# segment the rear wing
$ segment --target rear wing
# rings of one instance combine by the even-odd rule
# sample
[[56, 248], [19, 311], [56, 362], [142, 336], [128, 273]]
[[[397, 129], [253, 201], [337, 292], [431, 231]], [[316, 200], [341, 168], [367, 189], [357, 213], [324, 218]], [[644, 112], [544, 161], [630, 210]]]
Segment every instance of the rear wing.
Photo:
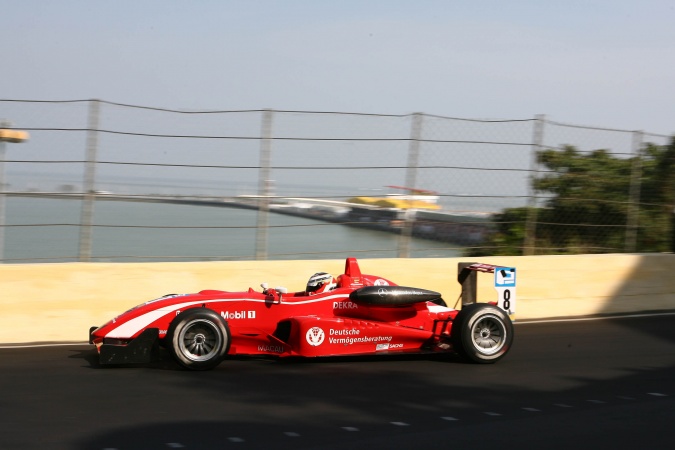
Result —
[[510, 315], [515, 314], [516, 300], [516, 268], [482, 263], [474, 263], [460, 262], [458, 265], [458, 281], [462, 287], [461, 299], [463, 304], [477, 303], [477, 272], [488, 273], [494, 273], [494, 287], [498, 294], [497, 305]]

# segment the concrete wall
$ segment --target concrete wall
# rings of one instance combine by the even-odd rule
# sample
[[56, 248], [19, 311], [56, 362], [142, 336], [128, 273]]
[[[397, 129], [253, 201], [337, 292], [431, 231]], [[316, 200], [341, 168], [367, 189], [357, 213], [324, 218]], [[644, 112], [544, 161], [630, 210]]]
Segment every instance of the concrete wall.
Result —
[[[316, 271], [327, 271], [336, 276], [344, 271], [344, 260], [323, 261], [272, 261], [161, 263], [74, 263], [18, 265], [0, 265], [0, 343], [86, 341], [89, 326], [99, 325], [135, 305], [166, 294], [195, 292], [204, 289], [240, 291], [267, 281], [271, 287], [286, 286], [290, 291], [303, 290], [306, 279]], [[460, 295], [460, 286], [457, 280], [457, 262], [472, 261], [518, 267], [518, 289], [517, 320], [653, 310], [675, 310], [675, 254], [629, 255], [606, 255], [420, 259], [363, 259], [360, 264], [363, 273], [383, 276], [399, 284], [440, 291], [449, 306], [453, 306]], [[491, 275], [478, 273], [478, 301], [490, 301], [496, 298]]]

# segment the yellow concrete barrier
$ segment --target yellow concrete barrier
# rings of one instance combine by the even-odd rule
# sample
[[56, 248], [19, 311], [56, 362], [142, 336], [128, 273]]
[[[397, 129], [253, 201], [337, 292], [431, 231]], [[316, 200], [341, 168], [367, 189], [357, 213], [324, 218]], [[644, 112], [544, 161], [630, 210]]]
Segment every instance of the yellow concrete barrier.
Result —
[[[196, 292], [203, 289], [239, 291], [267, 282], [271, 287], [284, 286], [291, 291], [302, 290], [309, 276], [318, 271], [327, 271], [337, 276], [344, 271], [344, 260], [271, 261], [164, 263], [84, 263], [0, 265], [0, 343], [86, 341], [89, 326], [99, 325], [131, 307], [166, 294]], [[440, 291], [449, 306], [455, 306], [460, 294], [460, 286], [457, 280], [457, 264], [462, 261], [481, 262], [518, 267], [518, 289], [517, 320], [655, 310], [675, 310], [675, 254], [615, 255], [554, 256], [422, 259], [363, 259], [360, 264], [363, 273], [383, 276], [399, 284]], [[496, 300], [491, 274], [478, 274], [478, 301]]]

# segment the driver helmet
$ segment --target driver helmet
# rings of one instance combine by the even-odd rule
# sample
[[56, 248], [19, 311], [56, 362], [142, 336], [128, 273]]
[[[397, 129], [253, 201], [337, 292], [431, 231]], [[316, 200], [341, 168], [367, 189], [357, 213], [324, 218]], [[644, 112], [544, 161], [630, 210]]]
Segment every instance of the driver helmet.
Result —
[[336, 281], [331, 274], [323, 272], [318, 272], [311, 276], [307, 283], [306, 290], [307, 294], [315, 294], [327, 291], [332, 289], [336, 287]]

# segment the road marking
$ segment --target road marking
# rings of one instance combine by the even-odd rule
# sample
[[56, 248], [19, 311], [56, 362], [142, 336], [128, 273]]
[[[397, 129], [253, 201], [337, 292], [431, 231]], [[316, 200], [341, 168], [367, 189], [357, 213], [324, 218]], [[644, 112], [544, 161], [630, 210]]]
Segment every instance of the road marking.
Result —
[[612, 315], [597, 317], [576, 317], [553, 319], [539, 319], [523, 321], [518, 321], [514, 322], [514, 325], [534, 324], [543, 323], [568, 322], [581, 321], [593, 321], [614, 319], [631, 318], [658, 317], [656, 316], [668, 316], [675, 315], [675, 313], [668, 312], [664, 313], [648, 313], [624, 315]]
[[86, 342], [80, 342], [78, 343], [57, 343], [35, 344], [10, 344], [0, 345], [0, 349], [20, 349], [31, 348], [50, 347], [73, 346], [84, 346], [93, 345]]
[[[229, 437], [227, 441], [234, 443], [241, 443], [246, 442], [244, 438], [238, 437]], [[669, 397], [669, 395], [661, 392], [647, 392], [646, 395], [657, 397]], [[342, 426], [341, 429], [348, 432], [357, 432], [361, 430], [357, 427], [347, 426]], [[483, 414], [492, 417], [500, 417], [504, 414], [492, 411], [484, 411]], [[182, 443], [166, 443], [165, 445], [170, 448], [186, 448]], [[409, 423], [398, 421], [394, 421], [389, 424], [396, 426], [404, 427], [411, 426]], [[542, 410], [534, 407], [521, 407], [522, 410], [530, 412], [542, 412]], [[458, 421], [461, 419], [451, 416], [441, 416], [440, 419], [447, 421]], [[587, 399], [586, 402], [596, 404], [606, 404], [607, 401], [592, 399]], [[288, 437], [301, 437], [300, 433], [289, 431], [283, 433]], [[563, 403], [554, 403], [553, 406], [564, 408], [574, 408], [574, 406]], [[635, 400], [635, 397], [617, 395], [616, 398], [624, 400]], [[109, 447], [101, 450], [118, 450], [117, 448]]]

